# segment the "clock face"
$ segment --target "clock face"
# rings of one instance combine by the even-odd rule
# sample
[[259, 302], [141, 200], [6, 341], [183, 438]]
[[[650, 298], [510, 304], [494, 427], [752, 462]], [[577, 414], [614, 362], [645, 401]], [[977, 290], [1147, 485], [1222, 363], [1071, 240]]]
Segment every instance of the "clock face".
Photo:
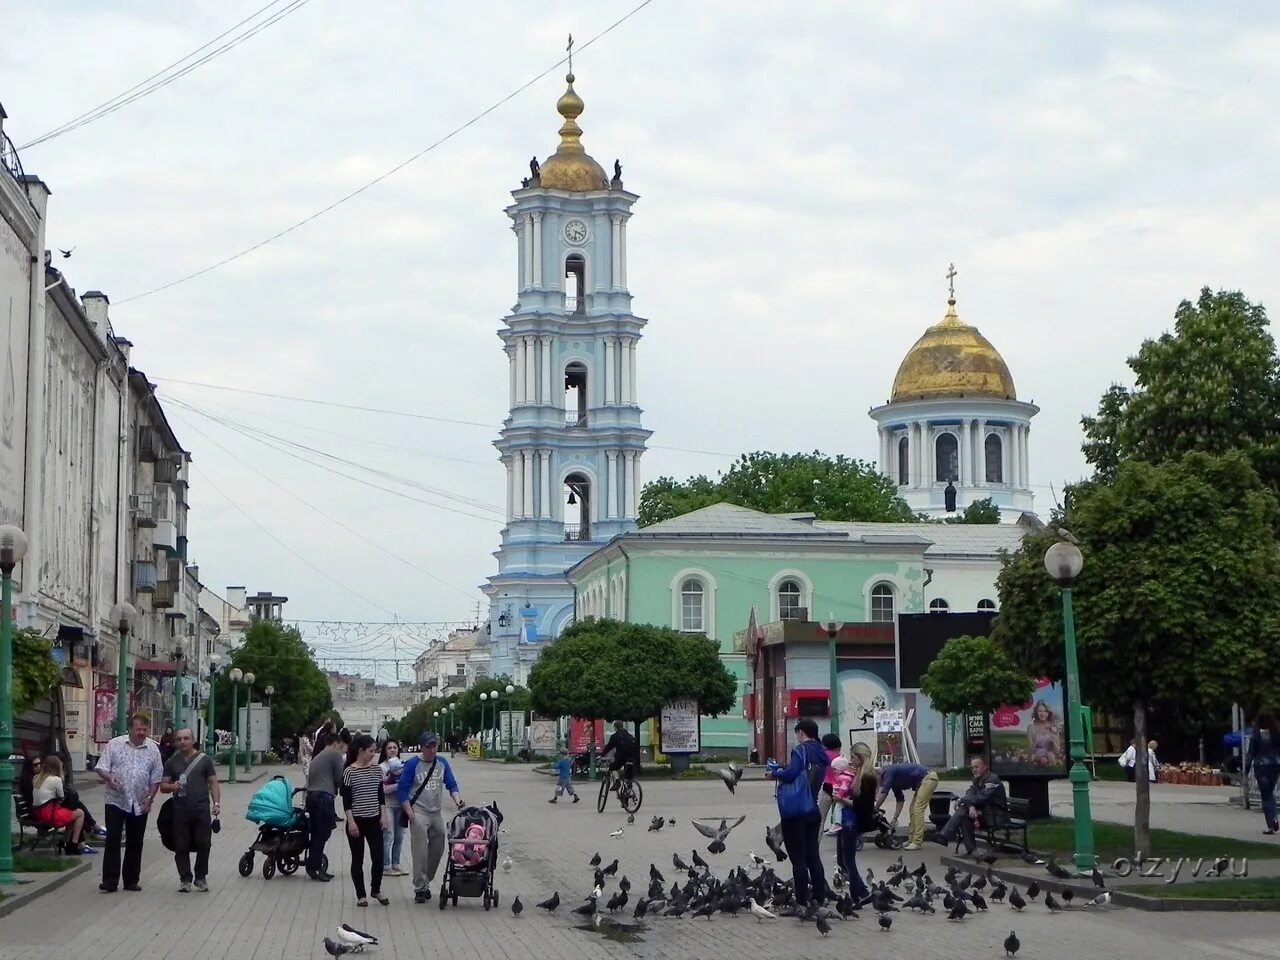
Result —
[[585, 221], [574, 217], [566, 222], [563, 229], [563, 233], [564, 237], [568, 243], [576, 245], [583, 244], [587, 239], [589, 235], [588, 227]]

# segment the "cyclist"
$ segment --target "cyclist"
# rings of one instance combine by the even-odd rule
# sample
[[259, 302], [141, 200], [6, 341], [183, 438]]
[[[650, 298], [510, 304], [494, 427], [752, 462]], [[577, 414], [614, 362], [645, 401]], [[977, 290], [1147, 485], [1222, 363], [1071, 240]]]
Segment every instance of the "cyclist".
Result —
[[615, 721], [613, 734], [606, 743], [600, 759], [613, 754], [608, 770], [611, 781], [610, 789], [617, 791], [621, 776], [631, 777], [639, 763], [639, 744], [621, 721]]

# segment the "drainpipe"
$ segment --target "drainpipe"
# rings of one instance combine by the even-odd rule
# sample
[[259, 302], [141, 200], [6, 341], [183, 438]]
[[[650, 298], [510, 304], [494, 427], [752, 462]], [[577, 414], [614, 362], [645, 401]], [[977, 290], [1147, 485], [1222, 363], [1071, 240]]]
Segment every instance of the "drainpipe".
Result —
[[573, 606], [571, 616], [571, 621], [573, 625], [576, 625], [578, 621], [577, 617], [578, 603], [578, 591], [575, 583], [570, 585], [573, 591]]
[[624, 582], [623, 605], [623, 614], [622, 618], [623, 622], [629, 622], [629, 598], [630, 592], [629, 588], [630, 584], [629, 580], [630, 560], [624, 545], [619, 541], [618, 547], [624, 558]]

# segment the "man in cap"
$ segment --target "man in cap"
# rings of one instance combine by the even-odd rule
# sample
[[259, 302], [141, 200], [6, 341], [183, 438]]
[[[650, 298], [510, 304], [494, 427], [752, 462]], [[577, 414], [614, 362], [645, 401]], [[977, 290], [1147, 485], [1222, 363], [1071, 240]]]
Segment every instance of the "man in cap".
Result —
[[446, 829], [442, 811], [443, 794], [446, 790], [457, 808], [462, 808], [463, 802], [449, 759], [438, 755], [440, 739], [436, 732], [426, 731], [420, 737], [421, 752], [407, 760], [399, 780], [398, 797], [402, 820], [410, 827], [415, 903], [426, 903], [432, 898], [430, 883], [434, 880], [446, 843]]

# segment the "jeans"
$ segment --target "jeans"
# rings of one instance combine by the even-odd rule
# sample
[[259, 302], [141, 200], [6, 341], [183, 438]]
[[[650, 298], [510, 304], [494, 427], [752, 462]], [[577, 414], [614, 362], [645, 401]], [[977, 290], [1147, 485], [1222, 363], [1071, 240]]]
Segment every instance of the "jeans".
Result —
[[363, 853], [366, 845], [369, 849], [371, 868], [370, 884], [372, 895], [376, 898], [381, 892], [381, 885], [383, 874], [383, 833], [380, 815], [371, 817], [353, 817], [358, 833], [353, 837], [348, 830], [347, 837], [351, 854], [351, 862], [350, 871], [357, 898], [361, 900], [366, 898], [363, 870]]
[[810, 899], [824, 899], [827, 891], [825, 877], [819, 851], [819, 842], [822, 822], [816, 812], [807, 817], [797, 818], [784, 818], [781, 822], [784, 846], [792, 865], [795, 899], [798, 904], [807, 904]]
[[959, 833], [967, 853], [973, 854], [976, 849], [976, 843], [973, 822], [969, 815], [967, 806], [961, 805], [953, 813], [945, 826], [941, 830], [939, 835], [948, 844], [954, 842], [957, 833]]
[[1268, 829], [1277, 829], [1277, 807], [1275, 794], [1280, 768], [1272, 766], [1254, 766], [1254, 776], [1261, 795], [1261, 806]]
[[123, 883], [126, 887], [138, 885], [140, 879], [142, 852], [148, 819], [148, 813], [130, 814], [110, 803], [105, 806], [107, 835], [103, 855], [102, 886], [111, 891], [117, 889], [122, 879], [121, 846], [122, 838], [124, 842], [123, 871]]
[[306, 872], [311, 875], [320, 873], [325, 848], [336, 821], [334, 805], [334, 795], [320, 791], [309, 791], [306, 796], [306, 811], [308, 815], [310, 834], [306, 864]]
[[400, 867], [405, 829], [402, 825], [400, 817], [401, 809], [398, 804], [390, 804], [388, 808], [391, 826], [383, 835], [383, 864], [384, 868], [388, 866]]
[[871, 893], [859, 873], [856, 861], [856, 854], [858, 835], [858, 828], [856, 822], [845, 820], [837, 837], [837, 855], [840, 866], [848, 878], [852, 895], [855, 901], [861, 901]]
[[191, 852], [195, 853], [194, 879], [203, 881], [207, 878], [212, 834], [210, 817], [208, 811], [188, 810], [175, 805], [173, 823], [174, 857], [180, 879], [183, 883], [190, 883], [193, 879], [191, 864]]

